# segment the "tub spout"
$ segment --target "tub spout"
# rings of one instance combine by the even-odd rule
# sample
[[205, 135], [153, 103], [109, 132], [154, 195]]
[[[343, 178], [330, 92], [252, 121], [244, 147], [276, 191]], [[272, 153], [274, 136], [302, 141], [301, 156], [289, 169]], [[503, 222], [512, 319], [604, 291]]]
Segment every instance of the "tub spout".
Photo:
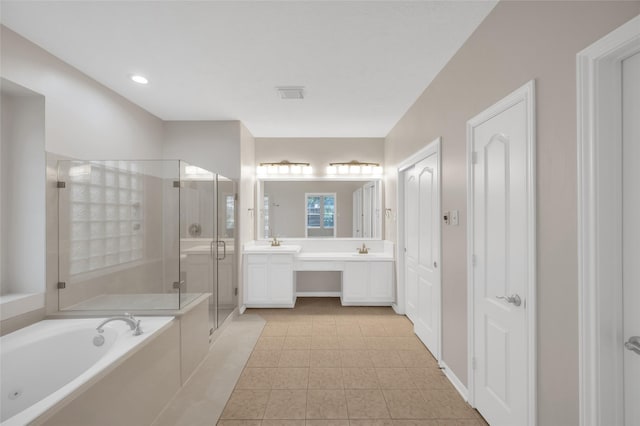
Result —
[[136, 319], [133, 315], [125, 314], [125, 316], [118, 316], [107, 319], [100, 324], [96, 329], [100, 334], [104, 332], [103, 326], [110, 322], [115, 321], [124, 321], [129, 325], [135, 336], [140, 335], [143, 333], [140, 326], [141, 320]]

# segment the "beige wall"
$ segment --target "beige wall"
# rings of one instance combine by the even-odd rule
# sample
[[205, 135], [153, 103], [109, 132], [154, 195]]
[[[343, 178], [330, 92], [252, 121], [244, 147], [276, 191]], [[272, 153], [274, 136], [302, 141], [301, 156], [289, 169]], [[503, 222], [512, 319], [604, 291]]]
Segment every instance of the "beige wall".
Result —
[[237, 181], [240, 177], [240, 153], [241, 123], [237, 121], [166, 121], [164, 126], [163, 158], [181, 160], [217, 173]]
[[[391, 172], [394, 166], [438, 136], [442, 136], [442, 211], [460, 209], [460, 226], [443, 226], [443, 359], [463, 383], [467, 383], [466, 248], [466, 125], [468, 120], [528, 81], [536, 79], [537, 125], [537, 191], [538, 213], [537, 221], [538, 257], [538, 424], [548, 426], [578, 425], [578, 316], [576, 210], [576, 53], [620, 25], [640, 13], [640, 2], [586, 1], [588, 2], [500, 2], [389, 134], [384, 145], [387, 174], [386, 198], [388, 206], [396, 203], [397, 175]], [[386, 226], [387, 238], [395, 240], [396, 226]]]
[[156, 117], [77, 70], [4, 26], [0, 26], [1, 76], [45, 97], [45, 150], [73, 158], [90, 159], [162, 159], [162, 121]]
[[44, 129], [45, 123], [45, 97], [18, 87], [14, 89], [17, 93], [5, 93], [5, 86], [10, 85], [5, 79], [2, 83], [1, 108], [1, 121], [2, 135], [0, 139], [0, 146], [2, 153], [0, 184], [0, 209], [1, 213], [0, 240], [1, 249], [0, 276], [0, 294], [21, 293], [43, 293], [45, 288], [45, 218], [43, 213], [45, 206], [45, 193], [44, 189], [45, 177]]
[[[238, 243], [240, 247], [236, 247], [235, 253], [241, 253], [241, 248], [243, 244], [255, 239], [255, 225], [254, 221], [255, 213], [255, 152], [256, 146], [254, 138], [244, 125], [241, 125], [240, 140], [240, 152], [241, 170], [237, 219], [238, 223]], [[238, 295], [239, 305], [242, 305], [243, 297], [243, 275], [242, 260], [241, 256], [237, 256], [238, 286], [239, 293]]]

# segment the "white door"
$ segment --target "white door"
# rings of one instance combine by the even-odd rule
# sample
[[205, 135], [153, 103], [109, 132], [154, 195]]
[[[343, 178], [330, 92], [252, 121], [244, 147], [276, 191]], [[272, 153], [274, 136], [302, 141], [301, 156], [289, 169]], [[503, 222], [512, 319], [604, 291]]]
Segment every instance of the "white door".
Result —
[[362, 237], [363, 219], [363, 213], [362, 209], [363, 199], [362, 192], [363, 192], [362, 188], [358, 188], [357, 190], [353, 192], [353, 237], [358, 238]]
[[419, 221], [418, 204], [418, 200], [419, 188], [414, 166], [404, 172], [405, 224], [405, 281], [406, 303], [406, 315], [414, 324], [417, 320], [418, 304], [418, 255], [419, 257], [418, 246], [419, 240], [417, 230]]
[[[534, 268], [531, 223], [534, 219], [531, 200], [532, 172], [530, 168], [531, 119], [529, 115], [532, 109], [525, 96], [515, 96], [518, 91], [474, 118], [469, 123], [471, 170], [470, 228], [471, 238], [471, 280], [473, 299], [473, 357], [474, 405], [492, 426], [527, 425], [528, 364], [526, 302], [527, 284], [530, 279], [530, 268]], [[533, 89], [531, 84], [529, 98], [532, 102]]]
[[372, 227], [372, 223], [373, 213], [374, 207], [372, 206], [373, 200], [373, 190], [371, 185], [368, 184], [363, 186], [363, 209], [362, 207], [363, 215], [363, 231], [362, 238], [373, 238]]
[[438, 152], [436, 151], [406, 171], [406, 189], [405, 193], [407, 217], [406, 230], [407, 251], [406, 256], [407, 312], [411, 311], [410, 319], [414, 322], [414, 331], [435, 357], [439, 357], [440, 301], [440, 276], [439, 272], [440, 252], [440, 230], [438, 164]]
[[640, 220], [640, 92], [640, 52], [622, 62], [623, 83], [622, 97], [623, 105], [623, 256], [623, 338], [626, 343], [624, 353], [624, 364], [625, 426], [640, 425]]

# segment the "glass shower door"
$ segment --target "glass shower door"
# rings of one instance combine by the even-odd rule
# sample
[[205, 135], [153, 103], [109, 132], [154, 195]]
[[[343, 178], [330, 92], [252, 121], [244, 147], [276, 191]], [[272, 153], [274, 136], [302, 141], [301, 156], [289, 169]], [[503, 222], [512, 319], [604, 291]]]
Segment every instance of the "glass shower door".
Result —
[[209, 320], [210, 332], [217, 328], [216, 253], [216, 175], [209, 171], [182, 161], [180, 165], [181, 174], [180, 185], [180, 261], [181, 278], [180, 291], [181, 308], [203, 294], [209, 294]]
[[218, 174], [217, 179], [217, 250], [216, 261], [217, 283], [217, 326], [221, 325], [237, 305], [237, 287], [236, 283], [237, 265], [235, 245], [236, 237], [236, 194], [234, 181]]

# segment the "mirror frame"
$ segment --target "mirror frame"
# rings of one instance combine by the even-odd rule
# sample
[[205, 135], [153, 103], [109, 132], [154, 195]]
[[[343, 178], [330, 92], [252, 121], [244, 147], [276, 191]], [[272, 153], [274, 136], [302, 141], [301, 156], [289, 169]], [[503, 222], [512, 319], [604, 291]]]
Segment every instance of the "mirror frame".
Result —
[[256, 177], [256, 193], [254, 221], [255, 239], [258, 241], [268, 241], [269, 239], [263, 237], [260, 231], [262, 228], [264, 183], [281, 181], [284, 182], [325, 182], [339, 181], [356, 182], [370, 182], [374, 181], [378, 183], [377, 192], [379, 203], [379, 207], [377, 211], [377, 222], [376, 233], [380, 236], [376, 238], [333, 237], [326, 237], [322, 238], [312, 237], [296, 237], [278, 236], [278, 238], [284, 238], [288, 240], [365, 240], [380, 241], [384, 240], [383, 235], [384, 227], [383, 229], [384, 207], [383, 190], [384, 176], [355, 176], [333, 177], [319, 177], [315, 176], [303, 177], [298, 176], [294, 177], [261, 177]]

